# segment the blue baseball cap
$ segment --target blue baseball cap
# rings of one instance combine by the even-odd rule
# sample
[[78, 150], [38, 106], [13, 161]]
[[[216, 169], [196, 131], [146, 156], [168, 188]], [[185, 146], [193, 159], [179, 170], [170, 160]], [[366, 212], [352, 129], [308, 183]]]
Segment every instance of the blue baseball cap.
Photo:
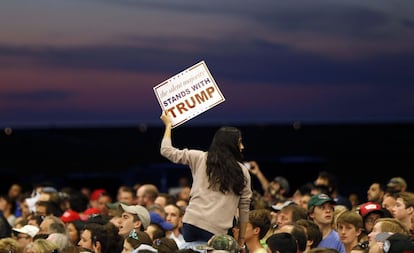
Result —
[[172, 230], [174, 227], [174, 225], [168, 222], [159, 214], [155, 212], [151, 211], [150, 212], [150, 223], [159, 225], [160, 227], [166, 231]]

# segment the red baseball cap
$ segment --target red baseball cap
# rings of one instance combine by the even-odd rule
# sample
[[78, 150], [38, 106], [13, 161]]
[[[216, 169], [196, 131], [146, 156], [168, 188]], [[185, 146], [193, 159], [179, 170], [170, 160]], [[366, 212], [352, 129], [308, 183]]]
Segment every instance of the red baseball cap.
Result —
[[62, 221], [66, 223], [71, 222], [75, 220], [81, 220], [81, 218], [78, 212], [71, 210], [66, 210], [62, 215], [61, 217], [60, 217]]
[[100, 196], [104, 193], [106, 193], [106, 190], [104, 189], [97, 189], [93, 191], [90, 196], [90, 200], [98, 200]]
[[81, 220], [86, 221], [90, 218], [89, 217], [93, 216], [94, 215], [99, 215], [100, 213], [100, 209], [96, 208], [92, 208], [93, 207], [86, 209], [82, 214], [81, 216]]
[[92, 215], [99, 214], [101, 213], [100, 209], [96, 208], [90, 208], [86, 209], [83, 213], [83, 214], [88, 215]]
[[366, 202], [360, 206], [359, 212], [360, 214], [363, 218], [370, 213], [375, 212], [380, 213], [378, 214], [384, 215], [384, 212], [379, 204], [372, 202]]

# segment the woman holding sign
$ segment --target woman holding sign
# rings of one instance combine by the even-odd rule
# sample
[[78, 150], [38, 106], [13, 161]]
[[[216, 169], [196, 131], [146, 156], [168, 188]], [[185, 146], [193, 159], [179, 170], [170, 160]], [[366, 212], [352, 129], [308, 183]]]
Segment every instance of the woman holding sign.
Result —
[[194, 149], [178, 149], [172, 145], [171, 136], [172, 125], [170, 116], [164, 111], [160, 117], [166, 127], [161, 144], [160, 153], [166, 158], [175, 163], [187, 165], [190, 167], [193, 179], [193, 184], [191, 189], [189, 205], [186, 209], [183, 219], [183, 223], [182, 233], [186, 242], [202, 241], [207, 242], [213, 235], [220, 234], [227, 234], [228, 230], [233, 226], [233, 219], [237, 212], [240, 229], [238, 241], [239, 245], [243, 248], [245, 242], [244, 239], [248, 218], [251, 196], [252, 196], [250, 175], [248, 169], [242, 163], [243, 159], [242, 152], [244, 148], [240, 130], [233, 127], [222, 127], [216, 132], [208, 150], [208, 152]]

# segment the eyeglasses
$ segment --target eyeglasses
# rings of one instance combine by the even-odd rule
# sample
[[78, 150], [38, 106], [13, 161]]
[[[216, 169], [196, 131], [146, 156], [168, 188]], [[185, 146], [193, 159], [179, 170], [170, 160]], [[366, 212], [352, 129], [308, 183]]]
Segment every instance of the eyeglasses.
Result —
[[31, 237], [29, 236], [16, 236], [17, 240], [22, 239], [28, 239]]

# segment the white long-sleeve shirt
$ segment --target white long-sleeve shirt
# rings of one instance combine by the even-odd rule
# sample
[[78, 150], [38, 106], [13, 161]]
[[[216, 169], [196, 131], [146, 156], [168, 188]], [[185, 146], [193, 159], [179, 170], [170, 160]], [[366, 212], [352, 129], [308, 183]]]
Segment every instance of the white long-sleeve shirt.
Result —
[[233, 227], [233, 219], [236, 214], [237, 207], [239, 216], [238, 218], [240, 222], [248, 222], [249, 211], [252, 193], [251, 186], [251, 179], [248, 169], [239, 164], [247, 181], [247, 183], [240, 196], [233, 193], [223, 193], [219, 191], [214, 191], [208, 188], [209, 184], [206, 172], [206, 166], [207, 152], [199, 150], [189, 149], [179, 149], [172, 146], [171, 138], [163, 138], [160, 151], [163, 156], [173, 162], [189, 166], [191, 170], [193, 181], [190, 194], [191, 198], [184, 215], [183, 222], [188, 223], [215, 234], [227, 234], [229, 228]]

